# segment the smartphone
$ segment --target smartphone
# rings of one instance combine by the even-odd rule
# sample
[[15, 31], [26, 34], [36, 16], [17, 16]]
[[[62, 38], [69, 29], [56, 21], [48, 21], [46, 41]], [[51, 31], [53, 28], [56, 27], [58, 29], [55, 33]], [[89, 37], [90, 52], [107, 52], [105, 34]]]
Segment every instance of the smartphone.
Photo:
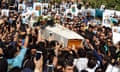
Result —
[[37, 51], [36, 54], [36, 60], [39, 60], [41, 58], [42, 52], [41, 51]]
[[54, 66], [52, 65], [47, 65], [47, 72], [54, 72]]

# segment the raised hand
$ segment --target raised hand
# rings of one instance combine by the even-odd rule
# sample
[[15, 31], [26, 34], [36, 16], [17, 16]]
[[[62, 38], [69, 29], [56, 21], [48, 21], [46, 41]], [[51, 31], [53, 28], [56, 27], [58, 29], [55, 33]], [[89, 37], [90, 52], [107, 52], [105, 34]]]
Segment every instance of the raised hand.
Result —
[[35, 57], [34, 59], [35, 67], [35, 71], [33, 72], [42, 72], [43, 59], [43, 56], [40, 56], [42, 57], [38, 60], [37, 61]]
[[20, 23], [16, 23], [17, 30], [19, 30], [21, 26], [21, 24]]
[[26, 30], [27, 34], [30, 34], [31, 29], [29, 25], [27, 28], [26, 26]]

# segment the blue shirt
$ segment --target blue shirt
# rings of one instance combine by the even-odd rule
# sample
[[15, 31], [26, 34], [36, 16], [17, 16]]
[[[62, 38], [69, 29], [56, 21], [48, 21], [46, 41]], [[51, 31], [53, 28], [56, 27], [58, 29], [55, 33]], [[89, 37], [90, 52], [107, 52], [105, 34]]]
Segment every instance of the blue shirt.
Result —
[[11, 68], [16, 67], [20, 67], [21, 69], [22, 63], [22, 62], [26, 53], [27, 49], [27, 47], [26, 49], [23, 45], [22, 47], [19, 54], [15, 57], [11, 59], [7, 59], [7, 61], [10, 69]]

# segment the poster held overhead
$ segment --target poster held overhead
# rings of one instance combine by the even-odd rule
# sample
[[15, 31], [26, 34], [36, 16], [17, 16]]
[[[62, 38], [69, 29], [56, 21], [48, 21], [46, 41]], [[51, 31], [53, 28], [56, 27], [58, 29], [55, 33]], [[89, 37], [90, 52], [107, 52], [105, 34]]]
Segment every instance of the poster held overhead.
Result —
[[23, 12], [25, 9], [25, 4], [19, 4], [18, 7], [18, 12]]
[[2, 9], [1, 11], [1, 15], [4, 16], [9, 16], [9, 10], [7, 9]]
[[37, 2], [33, 4], [33, 9], [35, 12], [36, 14], [37, 12], [36, 16], [38, 16], [42, 15], [42, 3]]
[[112, 10], [105, 10], [103, 13], [103, 18], [102, 22], [103, 26], [111, 27], [117, 24], [119, 20], [120, 15], [120, 11]]

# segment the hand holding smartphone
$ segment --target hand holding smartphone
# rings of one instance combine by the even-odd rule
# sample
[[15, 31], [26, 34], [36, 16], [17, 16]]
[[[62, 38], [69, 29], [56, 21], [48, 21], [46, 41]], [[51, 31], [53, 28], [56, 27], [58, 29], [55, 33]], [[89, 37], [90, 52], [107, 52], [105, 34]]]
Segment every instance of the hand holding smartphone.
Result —
[[35, 68], [34, 72], [43, 72], [43, 59], [42, 52], [41, 51], [37, 51], [36, 54], [35, 59], [34, 57]]
[[47, 65], [47, 72], [54, 72], [54, 65]]
[[37, 51], [36, 54], [36, 60], [39, 60], [41, 58], [42, 52], [41, 51]]

